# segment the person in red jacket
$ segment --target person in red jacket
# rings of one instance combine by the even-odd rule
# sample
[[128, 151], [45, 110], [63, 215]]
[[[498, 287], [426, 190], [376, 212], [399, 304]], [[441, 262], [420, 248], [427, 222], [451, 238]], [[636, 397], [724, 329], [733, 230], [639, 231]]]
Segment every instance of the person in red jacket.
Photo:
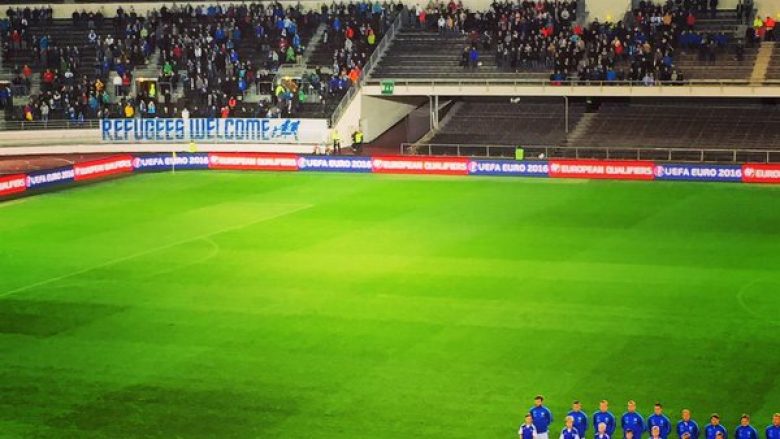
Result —
[[768, 41], [774, 41], [774, 29], [776, 25], [776, 21], [770, 16], [767, 16], [764, 22], [764, 25], [766, 29], [765, 36], [765, 40]]
[[689, 12], [686, 18], [686, 23], [688, 27], [688, 30], [692, 30], [696, 22], [696, 18], [693, 12]]

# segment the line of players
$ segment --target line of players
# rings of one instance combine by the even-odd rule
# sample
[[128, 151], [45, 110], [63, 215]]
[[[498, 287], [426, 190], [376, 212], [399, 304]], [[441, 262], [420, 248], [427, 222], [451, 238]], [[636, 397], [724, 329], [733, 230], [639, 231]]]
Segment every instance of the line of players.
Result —
[[[620, 419], [624, 439], [641, 439], [644, 432], [649, 432], [651, 439], [668, 439], [672, 430], [671, 420], [663, 413], [662, 403], [654, 403], [654, 413], [645, 420], [636, 410], [636, 402], [628, 400], [627, 411]], [[524, 422], [518, 430], [519, 439], [549, 439], [549, 428], [553, 421], [552, 412], [543, 405], [544, 397], [539, 395], [534, 398], [534, 405], [524, 417]], [[572, 405], [572, 409], [565, 418], [565, 425], [560, 434], [559, 439], [584, 439], [589, 425], [589, 417], [582, 411], [581, 402], [575, 400]], [[602, 400], [599, 404], [599, 410], [592, 415], [592, 422], [595, 427], [594, 439], [611, 439], [617, 427], [616, 417], [608, 410], [608, 400]], [[690, 410], [684, 408], [676, 427], [677, 436], [681, 439], [700, 439], [700, 430], [698, 424], [692, 419]], [[710, 416], [710, 423], [705, 427], [703, 439], [728, 439], [729, 435], [728, 430], [720, 424], [720, 416], [715, 413]], [[733, 439], [761, 439], [758, 432], [750, 423], [750, 415], [742, 414], [740, 424], [735, 430]], [[780, 439], [780, 413], [774, 413], [772, 420], [772, 424], [765, 428], [765, 439]]]

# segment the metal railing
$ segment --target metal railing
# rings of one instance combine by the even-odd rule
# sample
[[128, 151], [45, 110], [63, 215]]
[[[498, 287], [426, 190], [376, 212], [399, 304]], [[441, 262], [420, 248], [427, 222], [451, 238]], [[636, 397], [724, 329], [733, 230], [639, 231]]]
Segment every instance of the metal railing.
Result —
[[100, 120], [94, 120], [74, 121], [66, 120], [52, 119], [47, 121], [40, 120], [30, 121], [0, 121], [0, 131], [38, 130], [47, 129], [98, 129], [100, 126]]
[[411, 86], [484, 86], [489, 87], [493, 86], [534, 87], [581, 87], [585, 86], [596, 87], [635, 87], [639, 88], [688, 87], [752, 87], [757, 88], [771, 86], [780, 86], [780, 80], [774, 79], [768, 79], [755, 81], [748, 79], [694, 79], [678, 81], [656, 81], [651, 85], [647, 85], [640, 81], [610, 81], [576, 80], [555, 81], [546, 79], [524, 78], [470, 78], [466, 76], [461, 78], [406, 78], [398, 79], [390, 77], [371, 78], [366, 81], [364, 85], [378, 86], [383, 81], [393, 81], [396, 89]]
[[385, 52], [394, 38], [396, 33], [401, 29], [403, 20], [407, 13], [405, 6], [402, 11], [395, 13], [392, 24], [388, 29], [377, 45], [377, 46], [362, 69], [361, 74], [356, 84], [352, 85], [348, 90], [334, 110], [330, 119], [331, 127], [335, 125], [352, 100], [358, 93], [360, 89], [367, 81], [370, 73], [374, 66]]
[[[638, 160], [647, 160], [660, 162], [735, 163], [755, 162], [760, 163], [780, 163], [780, 150], [725, 148], [720, 149], [712, 148], [648, 147], [599, 147], [577, 146], [552, 146], [522, 145], [526, 159], [531, 160], [556, 159]], [[401, 155], [459, 156], [514, 159], [516, 146], [500, 145], [450, 144], [418, 144], [402, 143], [400, 150]]]

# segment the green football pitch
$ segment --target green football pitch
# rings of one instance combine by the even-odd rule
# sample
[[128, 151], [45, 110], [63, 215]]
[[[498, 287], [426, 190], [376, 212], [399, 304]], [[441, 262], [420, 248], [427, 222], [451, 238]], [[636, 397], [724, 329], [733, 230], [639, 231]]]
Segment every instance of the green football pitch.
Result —
[[654, 401], [662, 401], [674, 422], [682, 407], [690, 407], [702, 427], [716, 410], [732, 433], [741, 412], [750, 412], [761, 431], [780, 404], [780, 188], [726, 184], [219, 172], [141, 175], [0, 204], [0, 438], [512, 438], [535, 394], [544, 394], [556, 417], [556, 432], [572, 399], [581, 399], [589, 413], [605, 397], [618, 417], [631, 398], [647, 416]]

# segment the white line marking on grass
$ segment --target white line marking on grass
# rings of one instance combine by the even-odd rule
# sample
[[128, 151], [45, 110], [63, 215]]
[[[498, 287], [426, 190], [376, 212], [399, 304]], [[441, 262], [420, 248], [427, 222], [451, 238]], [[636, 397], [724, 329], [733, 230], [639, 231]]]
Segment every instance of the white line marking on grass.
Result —
[[276, 214], [243, 224], [229, 227], [212, 232], [185, 239], [125, 256], [69, 273], [26, 285], [0, 294], [1, 298], [66, 279], [98, 269], [106, 267], [164, 250], [175, 247], [179, 245], [199, 240], [207, 239], [213, 236], [242, 229], [259, 223], [295, 213], [314, 206], [310, 204], [305, 204]]
[[169, 274], [195, 265], [203, 263], [217, 256], [221, 251], [221, 247], [216, 242], [209, 238], [205, 238], [201, 240], [205, 242], [211, 247], [210, 252], [205, 256], [195, 260], [176, 267], [168, 268], [145, 274], [142, 279], [146, 279], [165, 274]]
[[22, 199], [18, 199], [5, 202], [0, 202], [0, 208], [4, 207], [8, 207], [24, 203], [24, 202], [28, 201], [27, 197]]
[[769, 319], [768, 316], [765, 316], [758, 313], [746, 303], [745, 298], [745, 292], [751, 287], [758, 284], [763, 280], [758, 279], [747, 283], [737, 292], [736, 297], [739, 304], [747, 313], [767, 324], [771, 326], [780, 326], [780, 322], [774, 321]]

